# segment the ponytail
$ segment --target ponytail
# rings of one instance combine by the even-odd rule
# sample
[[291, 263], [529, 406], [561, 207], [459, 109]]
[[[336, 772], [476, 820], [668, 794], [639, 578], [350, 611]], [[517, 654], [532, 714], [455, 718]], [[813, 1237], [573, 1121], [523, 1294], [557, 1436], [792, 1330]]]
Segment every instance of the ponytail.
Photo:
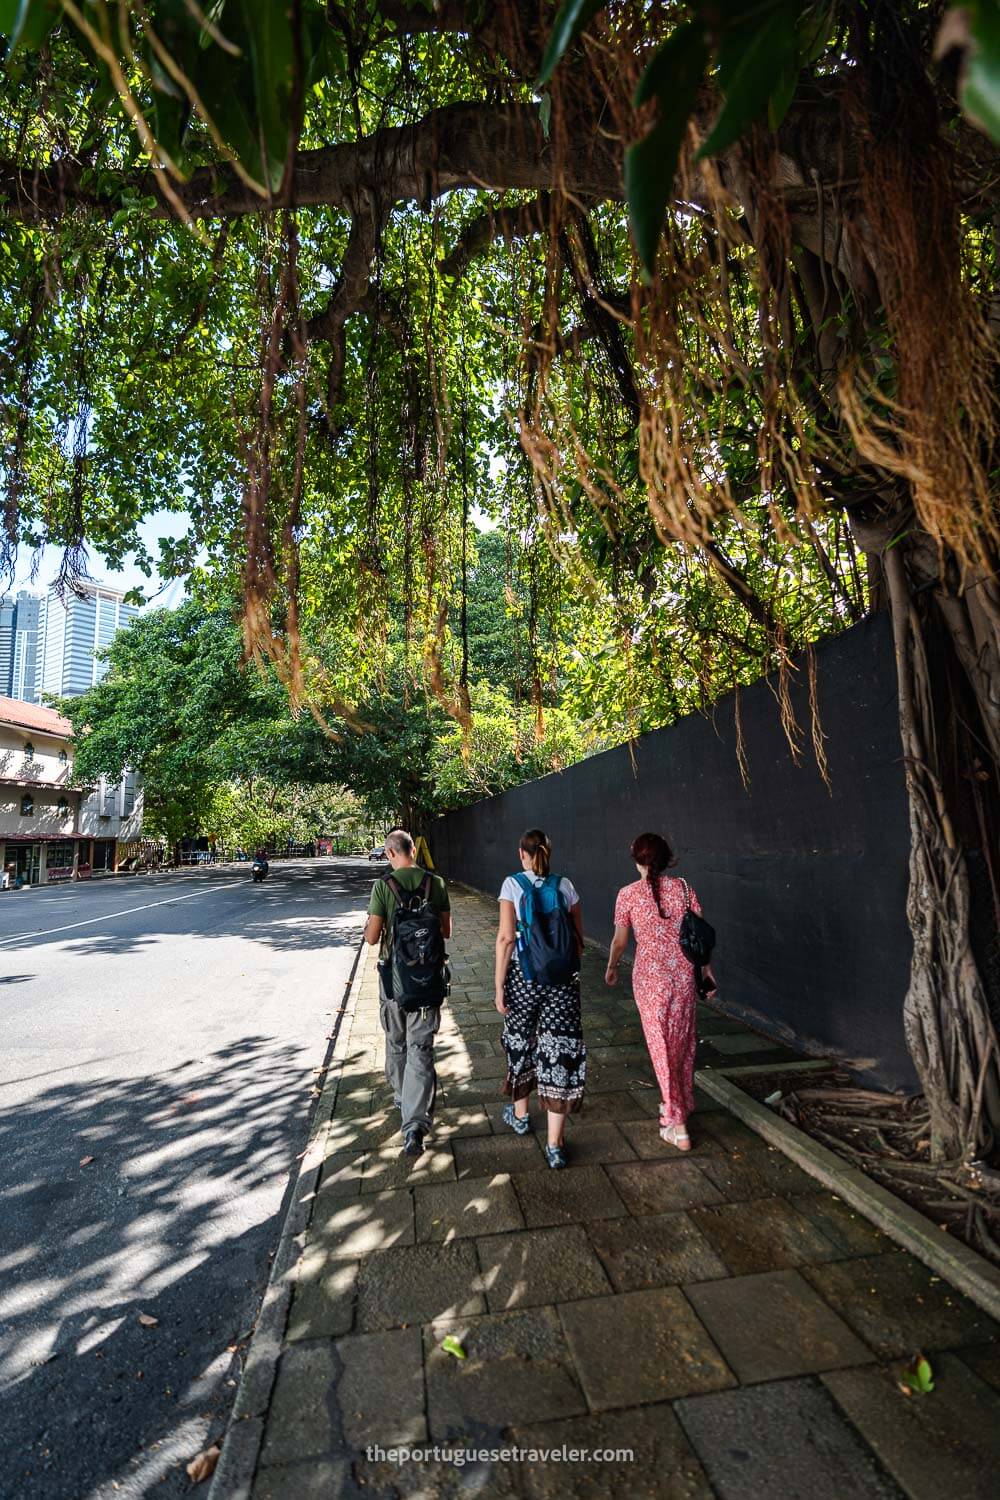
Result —
[[645, 833], [634, 839], [630, 847], [630, 854], [635, 863], [647, 869], [645, 879], [649, 884], [660, 917], [665, 919], [665, 913], [662, 907], [660, 882], [662, 874], [667, 868], [675, 863], [673, 852], [667, 840], [657, 833]]
[[550, 872], [550, 861], [551, 845], [545, 833], [539, 829], [532, 829], [523, 834], [519, 842], [519, 849], [530, 856], [533, 873], [541, 877], [546, 877]]

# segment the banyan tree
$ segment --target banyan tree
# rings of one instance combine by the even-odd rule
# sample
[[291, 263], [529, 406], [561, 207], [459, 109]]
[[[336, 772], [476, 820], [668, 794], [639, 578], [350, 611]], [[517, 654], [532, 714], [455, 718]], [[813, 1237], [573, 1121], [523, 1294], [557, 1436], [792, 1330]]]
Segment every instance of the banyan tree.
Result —
[[823, 758], [822, 705], [807, 726], [793, 722], [787, 689], [793, 655], [869, 612], [890, 611], [912, 839], [908, 906], [914, 951], [904, 1022], [941, 1164], [984, 1155], [1000, 1130], [1000, 950], [1000, 620], [996, 342], [1000, 336], [1000, 17], [992, 0], [952, 9], [931, 0], [575, 0], [144, 0], [0, 0], [7, 59], [0, 113], [0, 441], [5, 565], [18, 547], [59, 543], [70, 587], [88, 538], [112, 563], [136, 546], [139, 521], [157, 507], [185, 511], [191, 535], [167, 547], [163, 564], [181, 573], [198, 559], [241, 575], [247, 652], [272, 658], [296, 701], [350, 721], [356, 691], [398, 627], [412, 672], [461, 720], [470, 712], [462, 601], [476, 516], [517, 534], [530, 565], [527, 617], [539, 714], [545, 709], [547, 613], [572, 607], [581, 637], [600, 642], [629, 733], [769, 671], [795, 752]]

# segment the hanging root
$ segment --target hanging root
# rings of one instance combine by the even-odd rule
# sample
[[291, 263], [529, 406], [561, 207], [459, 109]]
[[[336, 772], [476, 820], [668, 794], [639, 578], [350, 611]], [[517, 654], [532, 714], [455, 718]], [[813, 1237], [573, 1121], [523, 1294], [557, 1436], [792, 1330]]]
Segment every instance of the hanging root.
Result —
[[960, 215], [955, 186], [959, 176], [952, 146], [946, 140], [917, 39], [908, 37], [906, 25], [890, 17], [893, 46], [877, 33], [886, 19], [876, 6], [873, 41], [860, 40], [865, 64], [857, 72], [849, 122], [860, 147], [862, 200], [870, 230], [871, 258], [887, 320], [897, 390], [886, 390], [869, 370], [849, 367], [840, 378], [840, 400], [851, 435], [860, 452], [878, 466], [908, 481], [917, 520], [942, 549], [949, 549], [966, 569], [989, 563], [1000, 540], [1000, 520], [989, 476], [995, 459], [998, 404], [995, 382], [996, 357], [988, 326], [964, 276]]

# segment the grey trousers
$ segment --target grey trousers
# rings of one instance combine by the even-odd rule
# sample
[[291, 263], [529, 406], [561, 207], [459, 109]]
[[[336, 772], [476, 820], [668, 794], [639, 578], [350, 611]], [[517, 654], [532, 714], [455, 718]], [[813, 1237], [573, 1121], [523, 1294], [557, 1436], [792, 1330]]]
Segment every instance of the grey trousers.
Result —
[[394, 1099], [401, 1112], [401, 1127], [404, 1132], [414, 1128], [427, 1132], [431, 1126], [436, 1090], [436, 1076], [433, 1058], [434, 1040], [440, 1025], [440, 1006], [430, 1007], [415, 1011], [404, 1011], [393, 999], [387, 999], [380, 978], [380, 1020], [386, 1035], [386, 1077], [394, 1092]]

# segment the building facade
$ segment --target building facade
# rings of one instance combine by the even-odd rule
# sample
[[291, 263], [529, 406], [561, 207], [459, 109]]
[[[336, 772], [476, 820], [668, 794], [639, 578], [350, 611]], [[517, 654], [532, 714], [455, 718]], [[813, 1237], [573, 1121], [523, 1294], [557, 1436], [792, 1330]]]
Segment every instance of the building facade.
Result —
[[40, 598], [22, 589], [15, 598], [11, 594], [0, 599], [0, 694], [30, 702], [38, 702], [38, 653]]
[[88, 581], [80, 581], [61, 598], [55, 588], [39, 601], [37, 662], [35, 680], [35, 701], [40, 702], [44, 695], [79, 696], [100, 681], [108, 665], [98, 660], [95, 654], [110, 645], [116, 634], [138, 614], [137, 606], [125, 604], [122, 592]]
[[17, 595], [10, 697], [34, 703], [39, 703], [38, 670], [39, 626], [41, 598], [22, 590]]
[[11, 686], [13, 663], [16, 604], [11, 595], [0, 596], [0, 694], [11, 696]]
[[97, 787], [81, 788], [72, 786], [72, 730], [69, 721], [51, 710], [3, 695], [0, 699], [0, 866], [8, 885], [37, 885], [60, 879], [81, 878], [117, 872], [125, 847], [135, 848], [140, 840], [142, 824], [142, 793], [136, 777], [130, 773], [117, 786], [102, 778]]

